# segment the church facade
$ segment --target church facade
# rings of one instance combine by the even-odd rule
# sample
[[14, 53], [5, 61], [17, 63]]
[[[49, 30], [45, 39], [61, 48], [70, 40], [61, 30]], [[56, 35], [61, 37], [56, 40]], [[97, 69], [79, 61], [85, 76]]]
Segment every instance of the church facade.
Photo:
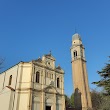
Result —
[[59, 66], [56, 67], [55, 64], [55, 58], [50, 54], [45, 55], [41, 58], [39, 58], [30, 62], [20, 62], [7, 70], [0, 74], [0, 108], [2, 108], [2, 110], [65, 110], [65, 105], [64, 86], [64, 73], [63, 69]]

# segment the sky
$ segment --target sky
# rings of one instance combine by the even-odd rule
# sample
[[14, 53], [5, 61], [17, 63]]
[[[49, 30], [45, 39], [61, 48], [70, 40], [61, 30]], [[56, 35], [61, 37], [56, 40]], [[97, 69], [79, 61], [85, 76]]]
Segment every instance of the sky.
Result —
[[65, 94], [70, 96], [73, 92], [72, 74], [71, 61], [70, 46], [71, 48], [72, 35], [76, 32], [80, 34], [85, 49], [87, 64], [87, 68], [89, 81], [90, 89], [96, 88], [96, 86], [90, 83], [100, 80], [99, 74], [98, 76], [97, 71], [102, 69], [106, 65], [104, 64], [108, 61], [108, 57], [110, 54], [110, 0], [29, 0], [1, 0], [0, 3], [0, 57], [5, 59], [3, 71], [21, 61], [30, 61], [37, 58], [41, 57], [45, 54], [48, 54], [51, 49], [53, 55], [56, 59], [56, 66], [60, 64], [63, 69], [64, 69], [65, 73]]

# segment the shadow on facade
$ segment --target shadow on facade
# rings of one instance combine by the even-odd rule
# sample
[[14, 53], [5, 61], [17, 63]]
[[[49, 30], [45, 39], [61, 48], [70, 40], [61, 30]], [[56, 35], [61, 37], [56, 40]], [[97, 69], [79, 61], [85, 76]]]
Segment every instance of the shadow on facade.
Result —
[[76, 87], [74, 95], [74, 99], [75, 103], [74, 101], [75, 105], [75, 110], [82, 110], [82, 106], [81, 97], [81, 93], [79, 89], [77, 88]]

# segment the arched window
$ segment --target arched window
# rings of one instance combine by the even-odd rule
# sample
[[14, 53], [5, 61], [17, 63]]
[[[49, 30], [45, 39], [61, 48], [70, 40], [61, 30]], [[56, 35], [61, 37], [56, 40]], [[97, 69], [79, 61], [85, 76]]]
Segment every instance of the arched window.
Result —
[[57, 78], [57, 88], [60, 88], [60, 80], [61, 79]]
[[38, 72], [36, 72], [36, 83], [39, 83], [40, 81], [40, 73]]
[[12, 81], [12, 75], [10, 75], [9, 81], [9, 85], [11, 85]]
[[77, 58], [77, 51], [75, 50], [73, 54], [74, 54], [74, 58]]

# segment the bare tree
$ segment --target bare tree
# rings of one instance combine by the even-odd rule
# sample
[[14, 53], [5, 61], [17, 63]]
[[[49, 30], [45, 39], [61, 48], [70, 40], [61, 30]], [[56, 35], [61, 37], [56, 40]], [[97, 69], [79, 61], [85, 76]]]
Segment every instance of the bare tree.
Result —
[[103, 95], [102, 98], [102, 102], [99, 108], [99, 110], [110, 110], [110, 96], [107, 96]]
[[110, 96], [103, 94], [102, 90], [101, 92], [95, 91], [97, 90], [92, 90], [91, 94], [92, 102], [93, 110], [110, 110]]
[[96, 90], [92, 90], [91, 92], [91, 96], [92, 102], [93, 110], [99, 110], [100, 104], [101, 106], [103, 99], [102, 101], [102, 97], [101, 93], [97, 92]]

